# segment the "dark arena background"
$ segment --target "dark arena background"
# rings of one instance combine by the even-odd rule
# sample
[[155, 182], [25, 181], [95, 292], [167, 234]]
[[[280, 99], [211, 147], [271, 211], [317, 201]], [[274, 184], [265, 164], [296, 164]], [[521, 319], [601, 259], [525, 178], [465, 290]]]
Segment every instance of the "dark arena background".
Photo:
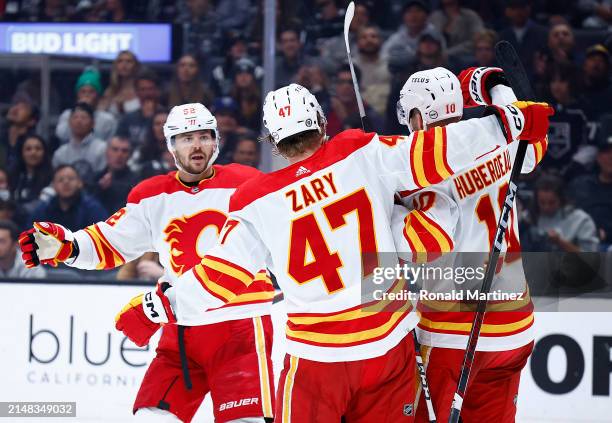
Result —
[[[65, 266], [26, 268], [21, 259], [16, 236], [37, 221], [54, 221], [74, 231], [110, 217], [123, 206], [131, 189], [144, 179], [176, 170], [162, 128], [171, 107], [186, 103], [202, 103], [216, 116], [221, 143], [217, 164], [239, 163], [269, 172], [286, 166], [286, 161], [263, 142], [262, 102], [268, 92], [295, 81], [314, 93], [327, 117], [327, 135], [362, 126], [347, 56], [343, 28], [347, 0], [0, 0], [0, 331], [0, 402], [63, 401], [76, 403], [76, 417], [57, 418], [53, 421], [116, 422], [131, 421], [132, 403], [149, 362], [153, 358], [159, 334], [148, 347], [139, 348], [114, 328], [114, 317], [129, 298], [153, 287], [164, 271], [153, 252], [113, 270], [83, 271]], [[497, 66], [494, 47], [500, 39], [513, 44], [529, 76], [536, 98], [553, 106], [547, 154], [534, 171], [520, 178], [516, 204], [524, 263], [536, 309], [534, 350], [521, 376], [516, 422], [612, 422], [612, 77], [612, 1], [606, 0], [357, 0], [348, 40], [366, 112], [375, 133], [407, 135], [407, 129], [398, 123], [396, 107], [403, 84], [413, 72], [442, 66], [456, 74], [471, 66]], [[280, 296], [273, 306], [275, 377], [280, 375], [284, 353], [285, 304]], [[193, 421], [212, 422], [211, 402], [208, 396]], [[482, 115], [481, 108], [465, 109], [464, 120]], [[70, 147], [76, 138], [88, 146]], [[187, 242], [177, 229], [176, 243]], [[542, 271], [546, 259], [552, 271]], [[70, 163], [77, 172], [61, 168]]]

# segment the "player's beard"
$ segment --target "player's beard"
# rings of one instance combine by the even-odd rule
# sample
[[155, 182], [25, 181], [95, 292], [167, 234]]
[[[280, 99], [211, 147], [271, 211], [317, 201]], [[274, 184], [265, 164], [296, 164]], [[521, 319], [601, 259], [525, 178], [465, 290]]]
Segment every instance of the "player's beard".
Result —
[[[176, 155], [176, 159], [181, 168], [188, 173], [195, 175], [203, 173], [207, 168], [213, 152], [209, 154], [202, 150], [197, 151], [189, 153], [186, 158], [182, 157], [178, 154]], [[200, 155], [204, 159], [200, 160], [201, 164], [191, 164], [192, 157]]]

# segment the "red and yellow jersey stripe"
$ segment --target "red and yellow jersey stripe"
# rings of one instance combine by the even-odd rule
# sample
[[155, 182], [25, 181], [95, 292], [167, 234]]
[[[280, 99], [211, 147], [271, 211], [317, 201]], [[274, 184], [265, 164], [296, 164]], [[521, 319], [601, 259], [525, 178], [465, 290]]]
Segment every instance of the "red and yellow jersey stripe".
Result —
[[125, 259], [119, 252], [108, 240], [104, 235], [97, 224], [85, 227], [85, 231], [91, 239], [98, 257], [99, 262], [96, 268], [98, 270], [115, 268], [125, 263]]
[[206, 291], [227, 304], [219, 308], [241, 305], [265, 302], [272, 302], [274, 295], [274, 286], [266, 270], [262, 270], [254, 275], [242, 268], [230, 262], [216, 257], [206, 256], [201, 263], [194, 267], [194, 275]]
[[[412, 310], [412, 304], [408, 301], [382, 299], [337, 312], [329, 313], [288, 313], [286, 332], [286, 337], [290, 340], [311, 345], [329, 347], [346, 347], [370, 343], [384, 338], [389, 335]], [[406, 286], [404, 281], [397, 281], [389, 291], [397, 293]]]
[[544, 156], [547, 150], [548, 144], [548, 138], [546, 137], [534, 143], [530, 144], [530, 148], [533, 148], [535, 156], [535, 162], [536, 164], [540, 163]]
[[[474, 317], [474, 312], [465, 310], [474, 310], [477, 302], [427, 301], [420, 301], [417, 306], [417, 310], [420, 316], [419, 328], [431, 332], [444, 334], [469, 335]], [[508, 336], [522, 332], [532, 326], [534, 320], [533, 305], [527, 289], [521, 301], [490, 301], [487, 305], [487, 310], [481, 331], [482, 336], [499, 337]]]
[[426, 213], [419, 210], [413, 210], [404, 218], [404, 224], [403, 234], [408, 243], [411, 252], [414, 253], [412, 261], [419, 263], [432, 261], [438, 258], [442, 253], [446, 253], [453, 250], [454, 244], [452, 239], [441, 226], [428, 216]]
[[445, 127], [436, 127], [423, 131], [417, 131], [414, 135], [414, 137], [410, 152], [410, 165], [413, 178], [417, 186], [422, 188], [431, 185], [436, 184], [450, 177], [453, 172], [446, 159], [447, 142], [446, 131]]

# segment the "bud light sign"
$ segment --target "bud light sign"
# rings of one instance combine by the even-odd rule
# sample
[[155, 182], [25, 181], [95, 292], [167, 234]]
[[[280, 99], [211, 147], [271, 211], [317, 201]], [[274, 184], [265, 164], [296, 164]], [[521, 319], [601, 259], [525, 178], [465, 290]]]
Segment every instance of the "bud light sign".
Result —
[[0, 52], [9, 53], [18, 53], [60, 55], [81, 56], [113, 60], [121, 50], [129, 50], [135, 53], [142, 62], [167, 62], [171, 60], [171, 24], [93, 24], [5, 23], [0, 25]]

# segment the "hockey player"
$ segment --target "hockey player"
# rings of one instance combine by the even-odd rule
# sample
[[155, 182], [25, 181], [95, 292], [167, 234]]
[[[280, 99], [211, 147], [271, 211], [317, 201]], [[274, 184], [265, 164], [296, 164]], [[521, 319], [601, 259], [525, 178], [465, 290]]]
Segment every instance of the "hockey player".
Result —
[[[325, 135], [325, 117], [315, 97], [301, 86], [293, 84], [268, 93], [264, 105], [264, 124], [269, 132], [269, 139], [290, 163], [288, 167], [254, 179], [240, 187], [230, 199], [230, 215], [217, 244], [192, 271], [185, 273], [173, 288], [160, 283], [158, 290], [145, 294], [145, 305], [135, 304], [131, 312], [151, 322], [147, 325], [137, 318], [120, 326], [129, 337], [149, 336], [162, 323], [188, 320], [199, 310], [216, 308], [230, 301], [251, 284], [252, 276], [262, 260], [266, 261], [284, 293], [288, 315], [286, 330], [287, 354], [277, 393], [276, 422], [338, 422], [343, 416], [347, 422], [412, 422], [415, 387], [414, 355], [412, 337], [407, 335], [418, 320], [410, 302], [361, 297], [372, 287], [372, 276], [385, 261], [390, 267], [398, 264], [390, 224], [394, 193], [403, 190], [414, 190], [440, 182], [496, 146], [504, 146], [519, 136], [529, 139], [540, 139], [546, 131], [551, 110], [548, 105], [523, 103], [493, 109], [497, 115], [454, 124], [435, 131], [422, 131], [408, 137], [380, 135], [347, 129], [329, 141]], [[509, 113], [515, 113], [520, 120], [522, 131], [508, 124]], [[391, 286], [392, 294], [401, 285], [397, 282]], [[381, 252], [393, 252], [392, 260]], [[500, 115], [504, 124], [504, 129], [497, 123]]]
[[[20, 241], [24, 259], [28, 266], [63, 263], [82, 269], [110, 269], [136, 258], [148, 251], [157, 251], [165, 271], [163, 280], [175, 283], [181, 275], [195, 265], [214, 244], [227, 218], [230, 197], [241, 183], [260, 176], [261, 172], [253, 168], [235, 164], [223, 166], [213, 164], [219, 152], [219, 139], [215, 117], [202, 104], [183, 104], [172, 109], [163, 128], [167, 146], [174, 156], [178, 171], [150, 178], [137, 185], [128, 196], [127, 205], [108, 219], [73, 233], [57, 224], [46, 222], [34, 222], [34, 228], [21, 235]], [[188, 326], [165, 325], [156, 354], [145, 375], [133, 407], [136, 416], [145, 421], [190, 421], [207, 393], [211, 392], [216, 422], [263, 423], [264, 417], [272, 418], [274, 398], [271, 358], [272, 328], [270, 310], [274, 289], [265, 271], [255, 271], [248, 289], [228, 304], [214, 310], [199, 309], [189, 322], [178, 321]], [[149, 342], [149, 336], [131, 337], [136, 344], [143, 346]], [[119, 314], [117, 327], [121, 328], [127, 316]], [[129, 305], [141, 304], [142, 298], [136, 296]]]
[[[397, 205], [392, 219], [398, 252], [409, 260], [435, 260], [440, 253], [457, 252], [450, 259], [451, 263], [484, 259], [491, 249], [518, 144], [514, 143], [496, 149], [456, 173], [451, 179], [424, 189], [401, 193], [403, 203], [412, 211]], [[504, 250], [506, 254], [493, 287], [522, 294], [522, 299], [514, 301], [500, 301], [489, 305], [478, 343], [477, 352], [461, 414], [463, 422], [514, 422], [520, 373], [533, 347], [533, 311], [520, 258], [517, 254], [520, 250], [516, 212], [513, 208]], [[398, 120], [412, 131], [429, 130], [442, 131], [445, 126], [461, 119], [463, 107], [450, 108], [446, 105], [465, 103], [465, 107], [500, 105], [513, 102], [517, 100], [500, 68], [470, 68], [461, 73], [459, 80], [446, 69], [438, 68], [412, 74], [402, 89], [398, 106]], [[417, 333], [420, 342], [431, 396], [438, 421], [447, 421], [457, 384], [474, 313], [449, 302], [421, 301], [417, 307], [421, 315]], [[543, 137], [528, 147], [522, 172], [529, 173], [542, 158], [546, 150], [547, 140]], [[424, 282], [423, 289], [451, 290], [460, 286], [435, 280]], [[425, 400], [421, 396], [417, 409], [417, 422], [429, 422]], [[448, 264], [450, 260], [440, 259], [435, 265]], [[481, 253], [476, 255], [462, 254], [468, 252]]]

